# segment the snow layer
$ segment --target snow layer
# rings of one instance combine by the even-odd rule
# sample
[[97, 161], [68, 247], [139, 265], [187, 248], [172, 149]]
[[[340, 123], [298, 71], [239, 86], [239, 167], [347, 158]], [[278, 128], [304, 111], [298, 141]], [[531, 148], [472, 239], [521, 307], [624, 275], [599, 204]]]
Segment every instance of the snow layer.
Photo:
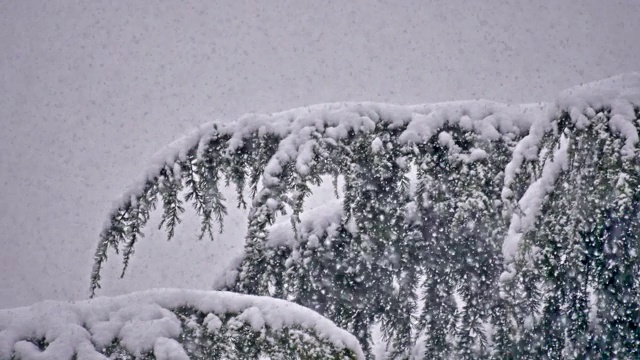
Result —
[[[343, 213], [343, 209], [341, 201], [335, 198], [329, 200], [325, 205], [317, 207], [304, 211], [300, 216], [300, 223], [296, 225], [300, 235], [307, 238], [313, 235], [320, 238], [326, 230], [332, 235], [336, 232], [341, 220]], [[285, 246], [294, 247], [295, 235], [291, 223], [286, 219], [282, 219], [269, 228], [269, 233], [267, 245], [271, 247]]]
[[629, 105], [636, 105], [640, 104], [640, 73], [634, 72], [619, 75], [574, 87], [563, 91], [558, 95], [556, 103], [559, 108], [570, 110], [575, 108], [581, 112], [583, 112], [590, 108], [595, 109], [606, 107], [612, 107], [612, 112], [623, 114], [629, 116], [634, 116], [629, 111]]
[[[75, 353], [79, 359], [107, 359], [98, 350], [110, 344], [115, 338], [130, 352], [136, 355], [152, 350], [158, 359], [187, 359], [186, 353], [175, 339], [181, 334], [181, 324], [177, 317], [169, 310], [188, 305], [210, 314], [207, 318], [209, 327], [213, 329], [217, 326], [215, 314], [240, 314], [237, 318], [249, 324], [258, 331], [266, 325], [275, 330], [285, 327], [299, 326], [315, 332], [320, 338], [328, 341], [338, 348], [349, 348], [361, 359], [365, 357], [355, 337], [312, 310], [283, 300], [225, 292], [203, 291], [176, 289], [157, 289], [111, 298], [100, 298], [74, 303], [46, 301], [27, 307], [5, 310], [0, 310], [0, 359], [9, 359], [14, 355], [21, 359], [71, 359]], [[43, 352], [30, 340], [43, 339], [49, 344]]]

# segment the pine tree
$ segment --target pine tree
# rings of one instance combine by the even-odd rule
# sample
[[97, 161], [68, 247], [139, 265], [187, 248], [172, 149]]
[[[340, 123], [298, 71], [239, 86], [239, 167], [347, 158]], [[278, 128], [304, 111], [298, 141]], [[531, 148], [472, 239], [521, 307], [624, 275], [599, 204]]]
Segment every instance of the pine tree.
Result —
[[[634, 358], [640, 346], [637, 320], [640, 312], [637, 248], [640, 174], [634, 132], [638, 132], [639, 105], [615, 97], [596, 108], [562, 102], [542, 109], [518, 108], [487, 102], [476, 102], [407, 107], [373, 104], [341, 104], [298, 110], [268, 116], [250, 115], [234, 125], [210, 126], [156, 168], [143, 184], [127, 195], [110, 216], [109, 226], [102, 232], [92, 275], [92, 292], [99, 286], [100, 270], [110, 248], [123, 251], [125, 267], [156, 203], [162, 204], [162, 225], [172, 237], [187, 203], [191, 203], [201, 219], [200, 237], [214, 238], [214, 228], [222, 228], [227, 205], [221, 186], [235, 184], [238, 206], [249, 206], [244, 256], [234, 281], [226, 290], [284, 298], [316, 310], [356, 336], [370, 357], [372, 328], [379, 323], [393, 359], [407, 359], [419, 352], [423, 358], [522, 358], [590, 358], [604, 354]], [[328, 221], [311, 226], [305, 219], [305, 200], [316, 186], [331, 179], [342, 211], [320, 215]], [[279, 216], [289, 216], [291, 232], [289, 240], [272, 242], [272, 227]]]

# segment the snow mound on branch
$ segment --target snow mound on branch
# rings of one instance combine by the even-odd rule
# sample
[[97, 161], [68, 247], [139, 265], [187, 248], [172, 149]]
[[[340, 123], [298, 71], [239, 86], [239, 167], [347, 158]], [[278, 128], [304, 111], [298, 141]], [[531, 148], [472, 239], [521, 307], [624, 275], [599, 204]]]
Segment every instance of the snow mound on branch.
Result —
[[[510, 225], [502, 247], [503, 257], [508, 264], [511, 264], [515, 259], [523, 234], [530, 230], [534, 227], [536, 218], [540, 211], [544, 198], [553, 188], [554, 184], [562, 171], [566, 169], [568, 160], [567, 153], [568, 144], [569, 140], [562, 135], [560, 142], [560, 146], [554, 153], [553, 160], [550, 160], [545, 163], [540, 178], [530, 185], [518, 203], [520, 211], [512, 215]], [[509, 267], [508, 271], [502, 274], [502, 281], [512, 278], [515, 269]]]
[[582, 112], [592, 109], [598, 109], [606, 106], [611, 107], [613, 113], [625, 114], [629, 116], [634, 117], [632, 106], [640, 104], [640, 73], [634, 72], [615, 76], [609, 78], [580, 85], [563, 91], [558, 95], [556, 103], [558, 107], [569, 110], [575, 108]]
[[635, 146], [639, 140], [639, 135], [633, 122], [635, 118], [635, 107], [640, 106], [640, 73], [628, 73], [574, 87], [561, 92], [556, 102], [558, 107], [569, 112], [572, 120], [579, 126], [586, 123], [586, 118], [594, 115], [596, 110], [606, 107], [610, 108], [611, 112], [610, 126], [626, 139], [623, 151], [626, 156], [630, 157], [635, 155]]
[[[342, 202], [338, 199], [331, 199], [324, 205], [310, 209], [302, 213], [300, 217], [300, 224], [296, 225], [299, 233], [303, 236], [307, 237], [313, 235], [320, 237], [326, 231], [332, 227], [337, 227], [342, 218], [343, 212]], [[269, 228], [269, 233], [267, 246], [273, 247], [284, 246], [293, 247], [295, 239], [294, 231], [288, 218], [284, 217]]]
[[[276, 331], [281, 328], [298, 326], [315, 332], [320, 339], [327, 341], [339, 349], [346, 348], [352, 350], [360, 360], [365, 358], [356, 338], [327, 319], [307, 308], [279, 299], [223, 292], [176, 289], [156, 289], [112, 298], [98, 298], [74, 303], [46, 301], [31, 306], [0, 311], [0, 359], [9, 359], [13, 356], [22, 359], [71, 359], [76, 353], [79, 359], [107, 359], [100, 351], [117, 339], [123, 347], [136, 356], [151, 350], [158, 359], [188, 359], [183, 347], [175, 340], [181, 333], [181, 322], [171, 310], [188, 305], [208, 314], [210, 323], [216, 314], [240, 314], [240, 318], [255, 328], [267, 326]], [[48, 345], [43, 351], [31, 341], [44, 339]]]

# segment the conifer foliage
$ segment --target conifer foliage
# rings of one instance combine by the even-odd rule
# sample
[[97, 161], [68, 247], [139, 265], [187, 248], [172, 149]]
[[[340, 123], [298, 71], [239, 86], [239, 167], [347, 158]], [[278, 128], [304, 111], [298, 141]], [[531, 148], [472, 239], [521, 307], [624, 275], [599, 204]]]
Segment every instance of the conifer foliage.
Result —
[[[627, 74], [565, 91], [554, 104], [514, 106], [482, 101], [410, 106], [397, 106], [371, 103], [322, 105], [270, 115], [249, 115], [232, 124], [207, 125], [168, 150], [140, 184], [124, 196], [112, 213], [98, 243], [91, 283], [92, 294], [99, 286], [100, 270], [109, 248], [123, 252], [125, 268], [155, 205], [162, 206], [162, 224], [171, 238], [187, 203], [193, 205], [201, 220], [201, 236], [214, 237], [214, 222], [221, 228], [228, 204], [219, 187], [233, 184], [237, 190], [236, 206], [250, 206], [244, 257], [223, 289], [282, 298], [316, 310], [356, 336], [367, 353], [371, 351], [371, 329], [379, 323], [392, 359], [558, 358], [592, 358], [611, 353], [611, 358], [638, 358], [640, 349], [640, 308], [638, 242], [640, 227], [640, 161], [638, 157], [638, 129], [640, 125], [640, 74]], [[332, 181], [339, 206], [305, 221], [305, 199], [322, 181]], [[273, 225], [278, 215], [291, 219], [287, 241], [275, 239]]]

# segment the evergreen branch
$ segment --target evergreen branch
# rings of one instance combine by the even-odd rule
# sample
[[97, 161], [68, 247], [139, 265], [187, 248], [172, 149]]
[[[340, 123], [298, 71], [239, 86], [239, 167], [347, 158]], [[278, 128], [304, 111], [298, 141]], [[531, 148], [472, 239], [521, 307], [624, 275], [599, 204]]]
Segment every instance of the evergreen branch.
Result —
[[159, 224], [158, 229], [162, 229], [164, 225], [167, 232], [169, 241], [174, 236], [175, 226], [181, 222], [180, 215], [185, 211], [182, 205], [182, 201], [178, 198], [178, 193], [182, 188], [181, 182], [177, 181], [173, 170], [165, 166], [164, 174], [161, 175], [159, 193], [161, 194], [163, 202], [163, 213], [161, 222]]

